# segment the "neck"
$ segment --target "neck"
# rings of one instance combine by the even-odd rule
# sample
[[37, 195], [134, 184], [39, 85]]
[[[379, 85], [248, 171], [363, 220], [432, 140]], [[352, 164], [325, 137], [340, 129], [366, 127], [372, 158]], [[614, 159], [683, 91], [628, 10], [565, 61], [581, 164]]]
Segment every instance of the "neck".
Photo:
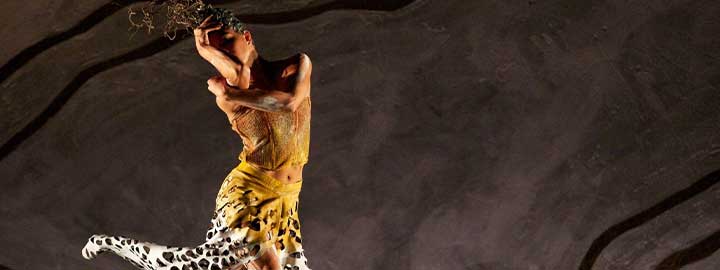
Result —
[[266, 73], [267, 61], [263, 58], [255, 51], [253, 51], [250, 56], [248, 60], [248, 65], [250, 69], [250, 82], [255, 81], [262, 80], [266, 77]]
[[259, 55], [256, 50], [252, 50], [244, 57], [238, 59], [245, 59], [242, 64], [240, 72], [240, 75], [238, 79], [237, 86], [240, 89], [248, 89], [252, 87], [257, 87], [259, 80], [260, 84], [267, 83], [268, 80], [266, 79], [268, 76], [266, 71], [269, 67], [269, 62]]

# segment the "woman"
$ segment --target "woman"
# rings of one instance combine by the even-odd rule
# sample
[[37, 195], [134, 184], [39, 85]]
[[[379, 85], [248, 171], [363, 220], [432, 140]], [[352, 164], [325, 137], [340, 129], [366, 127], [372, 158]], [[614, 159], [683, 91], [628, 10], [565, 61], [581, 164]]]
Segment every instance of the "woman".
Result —
[[[303, 166], [307, 163], [309, 151], [310, 111], [310, 78], [312, 66], [309, 57], [303, 53], [278, 61], [268, 61], [258, 54], [251, 35], [233, 15], [210, 15], [194, 30], [195, 44], [199, 54], [222, 74], [208, 79], [208, 90], [215, 95], [217, 106], [227, 115], [231, 128], [241, 136], [244, 145], [239, 157], [241, 163], [229, 173], [222, 184], [216, 200], [216, 208], [204, 243], [195, 247], [171, 247], [118, 236], [93, 235], [81, 252], [86, 259], [93, 259], [99, 252], [112, 251], [142, 269], [299, 269], [310, 270], [302, 247], [298, 211]], [[227, 10], [215, 9], [216, 14], [228, 14]]]

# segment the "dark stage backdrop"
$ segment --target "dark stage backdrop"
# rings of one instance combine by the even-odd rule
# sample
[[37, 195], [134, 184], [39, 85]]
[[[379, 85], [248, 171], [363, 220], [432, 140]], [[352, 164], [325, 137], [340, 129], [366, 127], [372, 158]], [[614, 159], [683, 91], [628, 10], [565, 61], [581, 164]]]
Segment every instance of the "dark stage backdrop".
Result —
[[[500, 270], [633, 269], [720, 269], [720, 184], [720, 131], [720, 1], [657, 0], [365, 1], [245, 1], [220, 2], [244, 14], [262, 55], [274, 59], [305, 51], [314, 60], [310, 162], [305, 167], [300, 209], [304, 247], [313, 270], [444, 269]], [[169, 245], [194, 245], [202, 243], [220, 183], [238, 161], [242, 143], [206, 88], [206, 80], [216, 71], [197, 55], [192, 39], [170, 41], [155, 33], [139, 32], [129, 40], [127, 10], [142, 3], [129, 1], [61, 0], [26, 1], [0, 0], [0, 64], [0, 265], [9, 269], [132, 269], [132, 265], [113, 255], [101, 255], [94, 261], [85, 261], [79, 252], [92, 233], [116, 234]]]

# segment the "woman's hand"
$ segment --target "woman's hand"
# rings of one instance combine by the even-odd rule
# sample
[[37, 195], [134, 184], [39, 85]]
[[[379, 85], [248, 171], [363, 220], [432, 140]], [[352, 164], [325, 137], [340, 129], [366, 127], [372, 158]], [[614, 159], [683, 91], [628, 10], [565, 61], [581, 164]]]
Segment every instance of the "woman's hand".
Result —
[[215, 15], [209, 15], [194, 31], [195, 42], [197, 50], [201, 57], [214, 66], [223, 77], [227, 78], [231, 81], [238, 81], [240, 66], [224, 53], [211, 44], [218, 42], [211, 42], [210, 32], [223, 28], [223, 24], [219, 22], [214, 22], [210, 19]]
[[222, 23], [217, 21], [211, 20], [214, 15], [210, 15], [204, 19], [198, 27], [194, 29], [194, 35], [198, 52], [202, 54], [208, 52], [206, 50], [215, 49], [211, 44], [209, 34], [210, 32], [221, 29], [224, 25]]
[[197, 50], [201, 57], [210, 62], [216, 57], [219, 50], [212, 45], [209, 33], [216, 30], [220, 29], [224, 26], [219, 22], [214, 22], [210, 19], [215, 15], [211, 15], [206, 18], [203, 21], [198, 27], [194, 29], [195, 42]]
[[216, 97], [223, 97], [227, 96], [229, 89], [228, 91], [228, 87], [226, 84], [226, 80], [224, 77], [220, 76], [211, 76], [207, 81], [208, 86], [208, 90], [213, 93]]

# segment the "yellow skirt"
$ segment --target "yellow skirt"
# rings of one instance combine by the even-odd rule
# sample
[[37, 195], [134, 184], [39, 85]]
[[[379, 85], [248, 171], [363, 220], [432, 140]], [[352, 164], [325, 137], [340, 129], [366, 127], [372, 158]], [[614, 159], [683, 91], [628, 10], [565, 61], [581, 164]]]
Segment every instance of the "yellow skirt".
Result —
[[244, 242], [259, 249], [254, 252], [256, 258], [270, 249], [275, 249], [274, 251], [278, 256], [282, 269], [309, 269], [301, 243], [300, 222], [298, 213], [299, 205], [299, 196], [303, 180], [288, 185], [272, 177], [242, 159], [240, 164], [229, 173], [222, 184], [216, 199], [215, 216], [222, 217], [228, 229], [242, 229], [242, 237]]

